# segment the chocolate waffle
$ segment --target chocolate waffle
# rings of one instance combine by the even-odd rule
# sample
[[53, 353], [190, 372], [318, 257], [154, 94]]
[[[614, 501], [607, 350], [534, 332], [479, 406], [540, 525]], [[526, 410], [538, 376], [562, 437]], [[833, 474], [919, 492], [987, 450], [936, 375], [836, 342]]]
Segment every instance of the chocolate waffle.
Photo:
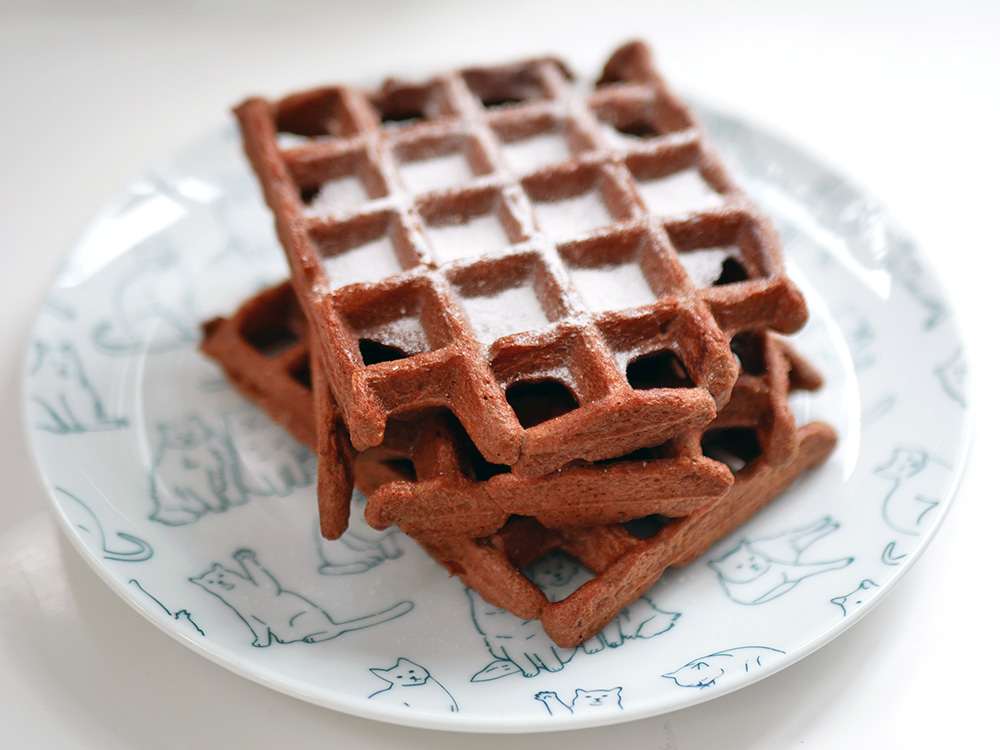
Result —
[[[483, 460], [446, 418], [394, 422], [383, 445], [358, 456], [357, 479], [369, 496], [369, 519], [382, 526], [395, 521], [445, 567], [491, 603], [526, 619], [539, 619], [552, 641], [568, 648], [598, 633], [616, 614], [650, 587], [667, 568], [688, 564], [762, 508], [808, 468], [825, 460], [836, 440], [831, 428], [816, 422], [796, 430], [787, 403], [788, 391], [818, 388], [822, 378], [783, 341], [771, 334], [749, 333], [733, 339], [741, 370], [730, 401], [710, 427], [672, 439], [659, 456], [636, 456], [589, 466], [573, 464], [550, 478], [521, 478], [506, 473], [472, 479], [467, 470]], [[250, 300], [233, 318], [208, 323], [203, 348], [220, 362], [235, 384], [297, 436], [305, 435], [312, 446], [321, 445], [325, 431], [310, 432], [318, 422], [336, 421], [331, 414], [292, 425], [311, 408], [337, 411], [329, 388], [318, 388], [315, 402], [293, 366], [274, 366], [269, 356], [281, 362], [307, 359], [300, 316], [289, 303], [292, 293], [286, 284]], [[712, 465], [716, 457], [732, 471], [730, 488], [685, 507], [668, 487], [666, 501], [645, 490], [644, 482], [673, 461], [698, 458]], [[558, 602], [551, 602], [524, 572], [530, 564], [557, 550], [570, 554], [595, 574], [594, 578]], [[601, 509], [635, 521], [588, 527], [579, 522], [595, 509], [587, 506], [595, 486], [624, 489]], [[532, 496], [549, 480], [565, 493], [554, 509], [537, 507]], [[347, 502], [325, 508], [321, 487], [321, 514], [324, 530], [346, 524]], [[289, 339], [281, 351], [272, 353], [275, 338]], [[447, 473], [461, 491], [449, 489], [440, 475]], [[405, 508], [399, 517], [385, 517], [386, 508]], [[505, 493], [489, 486], [499, 478], [507, 484]], [[351, 450], [345, 440], [331, 442], [335, 450]], [[524, 506], [504, 508], [497, 495]], [[312, 384], [320, 383], [321, 369], [317, 367]], [[609, 474], [614, 481], [604, 484], [599, 474]], [[636, 494], [648, 500], [647, 506], [635, 501]], [[269, 380], [247, 385], [258, 376]]]
[[247, 154], [256, 172], [289, 261], [293, 286], [313, 329], [319, 355], [354, 448], [364, 451], [383, 444], [389, 419], [411, 410], [449, 408], [485, 460], [522, 476], [547, 474], [572, 461], [613, 459], [707, 425], [728, 399], [738, 373], [729, 345], [734, 335], [767, 327], [792, 333], [807, 317], [802, 297], [784, 274], [777, 235], [720, 163], [693, 115], [656, 74], [645, 46], [632, 43], [615, 53], [592, 91], [575, 87], [565, 67], [551, 59], [454, 71], [419, 82], [388, 81], [375, 91], [342, 86], [316, 89], [275, 101], [253, 98], [237, 108]]

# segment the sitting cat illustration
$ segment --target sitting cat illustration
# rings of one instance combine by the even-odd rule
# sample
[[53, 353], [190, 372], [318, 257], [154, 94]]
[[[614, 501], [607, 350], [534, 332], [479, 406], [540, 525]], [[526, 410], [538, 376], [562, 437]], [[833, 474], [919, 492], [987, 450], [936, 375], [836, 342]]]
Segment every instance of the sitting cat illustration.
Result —
[[111, 546], [101, 522], [89, 505], [68, 490], [58, 487], [55, 489], [68, 501], [62, 506], [69, 521], [92, 550], [105, 559], [120, 562], [142, 562], [151, 558], [153, 554], [153, 547], [146, 541], [126, 532], [117, 532], [116, 536], [119, 541], [125, 543]]
[[189, 580], [220, 599], [239, 616], [253, 633], [253, 647], [264, 648], [275, 642], [285, 644], [295, 642], [314, 643], [329, 640], [348, 632], [367, 628], [387, 622], [405, 614], [414, 608], [412, 602], [402, 601], [376, 613], [341, 622], [337, 622], [322, 608], [300, 595], [284, 588], [258, 561], [254, 552], [246, 548], [233, 553], [233, 559], [241, 566], [241, 571], [234, 571], [217, 563], [202, 574]]
[[395, 665], [385, 669], [371, 668], [369, 672], [389, 683], [389, 686], [370, 695], [369, 699], [377, 701], [384, 704], [425, 710], [456, 713], [460, 710], [452, 694], [423, 667], [405, 658], [399, 658]]
[[887, 524], [898, 532], [917, 536], [929, 525], [934, 515], [933, 511], [940, 504], [951, 478], [951, 469], [919, 449], [896, 448], [888, 462], [875, 470], [876, 476], [890, 480], [893, 484], [886, 495], [883, 505], [883, 517]]
[[730, 599], [741, 604], [756, 605], [770, 601], [788, 592], [806, 578], [845, 567], [853, 562], [853, 558], [819, 562], [803, 562], [800, 557], [804, 550], [840, 526], [827, 517], [812, 524], [771, 537], [750, 540], [744, 539], [734, 548], [721, 557], [709, 563]]
[[398, 540], [400, 532], [395, 526], [383, 531], [374, 530], [365, 522], [364, 509], [367, 499], [356, 489], [352, 497], [352, 506], [348, 528], [338, 540], [327, 540], [321, 535], [319, 523], [314, 524], [314, 535], [321, 564], [317, 571], [324, 575], [341, 575], [362, 573], [381, 564], [386, 561], [399, 558], [403, 553]]
[[591, 690], [577, 689], [570, 704], [566, 704], [555, 692], [547, 691], [536, 693], [535, 698], [544, 704], [550, 715], [571, 714], [575, 715], [582, 713], [590, 714], [612, 710], [621, 710], [621, 686], [609, 689]]
[[35, 358], [29, 372], [32, 382], [32, 399], [42, 420], [37, 425], [42, 429], [61, 434], [120, 428], [127, 424], [126, 420], [113, 418], [108, 415], [101, 399], [85, 372], [77, 350], [73, 344], [66, 342], [55, 348], [42, 341], [35, 341]]
[[247, 491], [254, 495], [285, 497], [298, 488], [311, 486], [316, 478], [316, 459], [314, 454], [291, 437], [262, 412], [254, 407], [243, 410], [223, 413], [222, 418], [225, 431], [241, 464], [240, 476]]
[[155, 505], [149, 519], [169, 525], [182, 525], [194, 522], [207, 513], [218, 513], [247, 502], [248, 494], [239, 476], [233, 447], [225, 438], [209, 428], [199, 416], [192, 414], [175, 421], [158, 423], [158, 445], [155, 456], [151, 484], [151, 494]]
[[121, 276], [111, 294], [112, 309], [108, 318], [94, 328], [93, 337], [95, 345], [104, 352], [110, 354], [133, 354], [140, 351], [160, 352], [195, 343], [199, 338], [191, 281], [185, 274], [180, 254], [171, 248], [155, 244], [137, 247], [127, 258], [131, 265]]
[[831, 599], [830, 601], [842, 609], [845, 617], [851, 614], [858, 609], [872, 596], [877, 592], [878, 585], [869, 579], [864, 579], [856, 589], [848, 594]]

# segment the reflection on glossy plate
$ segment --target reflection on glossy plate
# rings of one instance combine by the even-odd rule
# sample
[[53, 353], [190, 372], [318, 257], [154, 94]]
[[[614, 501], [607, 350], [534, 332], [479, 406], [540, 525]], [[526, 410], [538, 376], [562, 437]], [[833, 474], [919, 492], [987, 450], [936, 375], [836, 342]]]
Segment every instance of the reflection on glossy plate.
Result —
[[[612, 626], [596, 641], [573, 651], [553, 648], [533, 627], [480, 616], [459, 580], [449, 578], [405, 537], [354, 526], [340, 542], [323, 541], [316, 532], [312, 458], [234, 392], [196, 349], [199, 321], [231, 312], [241, 299], [286, 275], [284, 262], [233, 131], [215, 134], [124, 187], [92, 224], [57, 277], [38, 320], [27, 361], [25, 406], [31, 441], [60, 522], [88, 562], [114, 590], [161, 629], [213, 661], [276, 690], [345, 712], [394, 723], [463, 731], [519, 732], [591, 727], [668, 712], [722, 695], [780, 670], [834, 638], [875, 605], [913, 563], [941, 522], [956, 487], [968, 437], [963, 350], [948, 304], [917, 248], [877, 204], [801, 153], [737, 120], [703, 109], [702, 118], [729, 164], [777, 224], [786, 244], [790, 272], [807, 294], [812, 318], [795, 343], [828, 377], [823, 391], [794, 398], [799, 420], [825, 419], [841, 437], [833, 458], [690, 567], [668, 572], [641, 603], [643, 625]], [[512, 624], [524, 637], [500, 639]]]

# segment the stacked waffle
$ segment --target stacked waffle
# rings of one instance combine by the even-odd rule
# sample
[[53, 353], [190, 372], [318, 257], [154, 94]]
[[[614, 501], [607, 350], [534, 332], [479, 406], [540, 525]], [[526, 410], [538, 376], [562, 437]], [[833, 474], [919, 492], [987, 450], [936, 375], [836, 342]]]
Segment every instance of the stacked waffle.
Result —
[[[807, 318], [802, 296], [784, 275], [777, 235], [718, 160], [688, 108], [667, 89], [640, 43], [615, 52], [593, 90], [581, 91], [562, 64], [550, 59], [452, 72], [418, 83], [388, 81], [375, 92], [343, 87], [318, 89], [273, 102], [255, 98], [237, 108], [246, 150], [274, 217], [290, 265], [291, 282], [256, 296], [231, 317], [207, 324], [203, 350], [220, 363], [237, 386], [321, 457], [318, 493], [322, 533], [334, 539], [345, 530], [355, 483], [369, 495], [365, 519], [379, 530], [395, 524], [488, 601], [526, 619], [540, 619], [553, 642], [570, 647], [592, 636], [654, 583], [666, 567], [689, 563], [831, 452], [835, 436], [824, 424], [796, 428], [787, 403], [791, 390], [818, 388], [821, 379], [777, 334], [797, 331]], [[522, 573], [529, 564], [558, 549], [578, 558], [595, 576], [571, 595], [553, 603]]]

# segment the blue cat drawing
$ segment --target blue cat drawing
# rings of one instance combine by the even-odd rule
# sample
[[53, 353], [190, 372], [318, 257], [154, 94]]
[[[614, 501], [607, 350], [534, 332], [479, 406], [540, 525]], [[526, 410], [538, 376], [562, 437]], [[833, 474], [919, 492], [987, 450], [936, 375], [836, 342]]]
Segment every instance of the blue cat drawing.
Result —
[[390, 685], [371, 694], [369, 699], [383, 704], [432, 711], [456, 713], [460, 710], [452, 694], [423, 667], [405, 658], [399, 658], [395, 665], [387, 668], [371, 668], [370, 672]]
[[365, 572], [387, 561], [400, 558], [404, 553], [399, 543], [400, 531], [395, 527], [382, 531], [373, 530], [366, 522], [364, 517], [365, 497], [356, 490], [352, 497], [351, 513], [347, 529], [338, 540], [327, 540], [322, 536], [318, 522], [314, 526], [314, 536], [317, 552], [321, 562], [317, 571], [324, 575], [351, 575]]
[[35, 341], [34, 360], [29, 370], [32, 392], [31, 399], [39, 420], [36, 424], [39, 428], [59, 434], [77, 433], [121, 428], [127, 425], [127, 420], [109, 415], [99, 394], [87, 375], [76, 347], [71, 343], [65, 342], [55, 347], [41, 341]]
[[535, 694], [535, 699], [543, 703], [550, 715], [578, 715], [583, 714], [590, 715], [622, 709], [621, 700], [622, 687], [591, 690], [576, 689], [573, 697], [569, 703], [564, 702], [555, 691], [542, 691]]
[[809, 525], [773, 536], [751, 540], [744, 539], [734, 548], [709, 563], [730, 599], [741, 604], [752, 605], [763, 604], [787, 593], [807, 578], [846, 567], [854, 560], [848, 557], [830, 561], [808, 562], [801, 559], [802, 553], [815, 542], [836, 530], [840, 526], [827, 517]]
[[845, 617], [855, 612], [876, 593], [878, 589], [878, 585], [869, 579], [865, 579], [851, 592], [845, 595], [833, 598], [830, 602], [841, 608]]
[[769, 662], [783, 656], [785, 652], [775, 648], [756, 646], [734, 648], [709, 654], [698, 658], [671, 672], [661, 675], [665, 678], [672, 679], [679, 687], [694, 688], [706, 688], [725, 680], [732, 680], [755, 671], [759, 669]]
[[894, 530], [910, 535], [919, 535], [929, 526], [951, 480], [952, 472], [948, 466], [930, 456], [927, 452], [917, 448], [897, 447], [888, 462], [875, 469], [875, 475], [893, 483], [883, 500], [883, 519]]
[[115, 540], [109, 539], [99, 518], [89, 505], [77, 496], [65, 489], [58, 487], [56, 489], [66, 500], [63, 508], [67, 518], [79, 535], [91, 549], [105, 559], [120, 562], [143, 562], [153, 557], [153, 549], [149, 542], [132, 534], [120, 531], [115, 533]]
[[413, 602], [402, 601], [373, 614], [338, 622], [319, 606], [301, 595], [286, 589], [259, 563], [253, 550], [243, 549], [233, 553], [233, 559], [240, 565], [241, 571], [231, 570], [217, 563], [200, 575], [189, 580], [222, 601], [236, 613], [253, 634], [252, 646], [262, 648], [277, 643], [286, 644], [294, 642], [315, 643], [332, 639], [345, 633], [375, 626], [400, 617], [413, 609]]

